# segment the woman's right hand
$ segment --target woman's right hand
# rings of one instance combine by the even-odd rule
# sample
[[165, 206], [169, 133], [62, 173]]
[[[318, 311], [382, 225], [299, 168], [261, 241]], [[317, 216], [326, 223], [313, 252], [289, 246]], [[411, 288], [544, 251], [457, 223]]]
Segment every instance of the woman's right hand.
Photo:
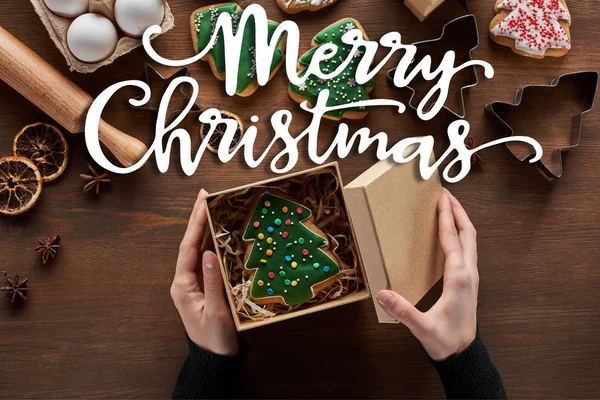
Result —
[[456, 198], [445, 189], [438, 202], [439, 238], [445, 258], [443, 293], [435, 305], [425, 313], [420, 312], [413, 305], [400, 295], [392, 291], [384, 290], [378, 293], [377, 300], [387, 313], [405, 325], [421, 343], [431, 358], [436, 361], [441, 361], [466, 349], [473, 341], [476, 335], [476, 314], [479, 278], [477, 268], [477, 254], [476, 231], [467, 214]]

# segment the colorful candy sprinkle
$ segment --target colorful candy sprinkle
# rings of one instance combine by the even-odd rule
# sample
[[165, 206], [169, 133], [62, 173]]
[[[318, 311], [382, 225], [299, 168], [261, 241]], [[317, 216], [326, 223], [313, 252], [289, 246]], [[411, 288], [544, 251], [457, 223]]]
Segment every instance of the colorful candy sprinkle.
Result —
[[[254, 289], [261, 288], [257, 292], [266, 297], [281, 296], [287, 301], [303, 296], [295, 290], [307, 289], [312, 285], [327, 281], [327, 276], [319, 275], [319, 270], [326, 272], [333, 272], [332, 266], [318, 263], [331, 261], [320, 258], [321, 253], [315, 251], [317, 247], [312, 247], [312, 243], [320, 245], [325, 241], [303, 228], [301, 221], [311, 216], [311, 210], [303, 206], [272, 198], [264, 199], [253, 212], [254, 218], [249, 221], [257, 228], [251, 235], [256, 240], [251, 260], [246, 260], [246, 266], [254, 268], [262, 268], [257, 273], [254, 282]], [[312, 265], [314, 272], [310, 273], [306, 268], [310, 269]], [[255, 263], [258, 259], [260, 267]], [[303, 276], [305, 283], [301, 285]]]

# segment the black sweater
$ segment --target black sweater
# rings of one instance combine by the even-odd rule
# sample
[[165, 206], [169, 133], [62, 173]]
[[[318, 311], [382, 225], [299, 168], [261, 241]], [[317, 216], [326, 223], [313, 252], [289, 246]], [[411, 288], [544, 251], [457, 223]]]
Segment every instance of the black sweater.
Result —
[[[179, 375], [173, 395], [175, 399], [191, 398], [195, 399], [206, 398], [231, 398], [238, 396], [238, 384], [240, 374], [247, 349], [245, 343], [241, 343], [239, 355], [232, 357], [220, 356], [197, 347], [188, 337], [189, 355], [185, 362]], [[441, 362], [431, 361], [439, 374], [448, 398], [466, 398], [473, 399], [496, 398], [506, 398], [504, 387], [499, 373], [491, 360], [478, 332], [476, 338], [464, 351]]]

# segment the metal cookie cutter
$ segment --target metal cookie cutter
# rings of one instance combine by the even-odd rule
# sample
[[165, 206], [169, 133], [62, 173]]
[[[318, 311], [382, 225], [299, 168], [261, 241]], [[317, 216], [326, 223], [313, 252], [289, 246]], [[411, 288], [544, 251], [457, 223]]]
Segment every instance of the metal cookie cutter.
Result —
[[[172, 81], [179, 77], [191, 75], [187, 67], [181, 69], [166, 79], [153, 67], [147, 63], [144, 66], [144, 79], [152, 91], [150, 100], [143, 106], [134, 106], [130, 105], [131, 108], [150, 111], [157, 113], [163, 93]], [[190, 95], [186, 93], [184, 89], [185, 85], [179, 85], [179, 100], [184, 99], [185, 103], [183, 106], [187, 105]], [[166, 119], [168, 121], [172, 120], [183, 111], [183, 108], [177, 108], [169, 114]], [[195, 102], [190, 112], [194, 112], [201, 111], [201, 107]], [[133, 99], [140, 100], [145, 96], [143, 94]], [[175, 94], [178, 91], [175, 91], [171, 100], [171, 102], [175, 100]]]
[[[540, 160], [536, 162], [536, 166], [549, 181], [561, 177], [563, 172], [562, 161], [562, 153], [567, 151], [579, 145], [583, 124], [583, 115], [592, 109], [598, 82], [598, 71], [585, 71], [561, 75], [548, 85], [528, 85], [518, 90], [513, 103], [495, 101], [485, 106], [487, 113], [504, 129], [505, 137], [514, 136], [515, 130], [520, 130], [522, 135], [532, 136], [537, 133], [545, 153]], [[518, 145], [510, 143], [504, 143], [504, 148], [513, 159], [524, 163], [533, 157], [533, 149], [528, 145], [524, 144]], [[544, 124], [548, 127], [559, 127], [562, 121], [565, 125], [570, 123], [570, 129], [562, 134], [552, 136], [547, 134], [551, 129], [546, 130]], [[543, 141], [552, 141], [549, 151], [544, 148]], [[562, 106], [565, 99], [571, 103], [568, 107]], [[558, 107], [560, 104], [560, 110], [552, 109]], [[539, 105], [534, 101], [539, 99]], [[558, 101], [553, 101], [554, 96]]]
[[[472, 60], [472, 52], [479, 46], [479, 37], [476, 20], [472, 13], [455, 19], [445, 24], [442, 30], [441, 37], [434, 39], [411, 43], [418, 48], [415, 57], [410, 64], [414, 68], [422, 58], [429, 54], [423, 51], [418, 50], [436, 44], [440, 47], [446, 48], [444, 52], [453, 49], [458, 39], [462, 42], [467, 41], [469, 42], [468, 60]], [[467, 84], [460, 88], [460, 110], [456, 111], [450, 109], [444, 105], [443, 109], [455, 116], [459, 118], [464, 118], [465, 114], [464, 95], [464, 90], [478, 84], [478, 79], [474, 65], [463, 70], [469, 74]], [[415, 110], [418, 108], [412, 102], [417, 90], [409, 85], [405, 87], [412, 92], [408, 105]], [[396, 67], [388, 71], [388, 79], [392, 82]], [[434, 106], [432, 105], [425, 111], [428, 111]], [[409, 69], [408, 73], [412, 72]]]

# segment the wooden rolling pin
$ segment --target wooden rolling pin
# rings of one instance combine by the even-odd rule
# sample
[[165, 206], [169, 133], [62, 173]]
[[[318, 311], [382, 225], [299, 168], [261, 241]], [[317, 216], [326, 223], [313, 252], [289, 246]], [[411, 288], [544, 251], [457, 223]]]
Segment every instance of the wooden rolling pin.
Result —
[[[84, 131], [86, 114], [93, 101], [92, 97], [85, 92], [3, 28], [0, 26], [0, 78], [20, 93], [71, 133], [79, 133]], [[115, 156], [125, 166], [130, 166], [137, 162], [147, 151], [147, 147], [140, 141], [122, 132], [101, 120], [99, 126], [99, 139]]]

